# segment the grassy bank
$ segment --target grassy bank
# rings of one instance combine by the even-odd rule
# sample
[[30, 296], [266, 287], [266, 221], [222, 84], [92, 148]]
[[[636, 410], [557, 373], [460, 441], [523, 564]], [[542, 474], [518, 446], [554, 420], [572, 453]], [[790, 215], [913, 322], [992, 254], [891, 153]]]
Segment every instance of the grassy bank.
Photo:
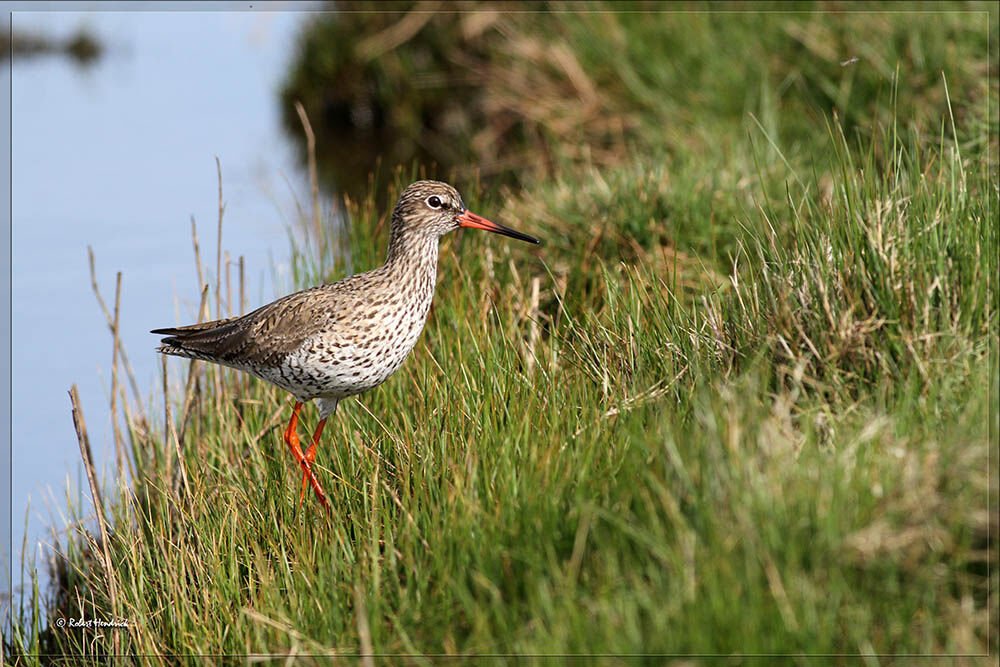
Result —
[[[437, 295], [423, 336], [403, 368], [379, 390], [344, 404], [326, 428], [317, 463], [335, 512], [331, 517], [297, 501], [299, 474], [280, 437], [292, 399], [265, 384], [196, 364], [189, 396], [169, 396], [170, 413], [129, 429], [134, 473], [105, 491], [110, 538], [72, 530], [53, 594], [29, 597], [5, 650], [31, 664], [41, 652], [99, 659], [114, 651], [155, 655], [290, 653], [297, 655], [563, 653], [995, 653], [997, 573], [997, 502], [998, 326], [997, 126], [985, 110], [997, 87], [984, 70], [959, 86], [937, 73], [928, 88], [909, 86], [892, 67], [881, 88], [826, 115], [786, 118], [803, 100], [781, 103], [772, 84], [717, 80], [713, 104], [746, 109], [740, 122], [700, 126], [695, 138], [729, 127], [708, 145], [664, 128], [608, 162], [572, 154], [556, 159], [555, 173], [503, 188], [464, 189], [470, 208], [545, 239], [538, 249], [481, 234], [451, 235], [442, 244]], [[384, 202], [370, 197], [348, 203], [351, 224], [342, 233], [292, 249], [300, 286], [341, 277], [382, 262], [387, 233]], [[637, 99], [620, 102], [652, 129], [657, 118], [688, 106], [682, 95], [657, 101], [661, 83], [651, 75], [624, 79]], [[117, 632], [59, 628], [54, 622], [69, 617], [128, 620]], [[765, 37], [787, 27], [774, 18], [753, 28]], [[413, 174], [395, 173], [390, 201]], [[648, 24], [628, 17], [622, 31], [650, 30]], [[75, 521], [93, 509], [70, 506]], [[902, 114], [918, 98], [920, 113]]]

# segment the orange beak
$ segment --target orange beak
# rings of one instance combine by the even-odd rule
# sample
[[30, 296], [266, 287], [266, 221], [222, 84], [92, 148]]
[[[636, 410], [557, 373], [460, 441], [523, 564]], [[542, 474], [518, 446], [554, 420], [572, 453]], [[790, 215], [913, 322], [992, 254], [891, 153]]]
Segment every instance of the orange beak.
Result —
[[481, 229], [532, 243], [538, 244], [539, 240], [533, 237], [486, 219], [465, 209], [456, 219], [460, 226]]

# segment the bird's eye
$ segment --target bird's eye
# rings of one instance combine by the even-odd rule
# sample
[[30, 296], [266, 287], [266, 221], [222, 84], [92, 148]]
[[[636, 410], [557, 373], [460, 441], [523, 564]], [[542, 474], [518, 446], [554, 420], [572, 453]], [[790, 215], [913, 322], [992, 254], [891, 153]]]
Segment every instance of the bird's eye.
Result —
[[433, 195], [427, 198], [426, 202], [429, 207], [433, 209], [437, 209], [441, 208], [443, 204], [440, 198], [435, 195]]

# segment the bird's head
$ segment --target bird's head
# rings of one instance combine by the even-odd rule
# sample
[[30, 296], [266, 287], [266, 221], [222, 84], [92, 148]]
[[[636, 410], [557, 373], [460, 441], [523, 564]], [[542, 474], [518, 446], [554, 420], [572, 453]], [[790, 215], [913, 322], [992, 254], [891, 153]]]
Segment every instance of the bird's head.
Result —
[[470, 227], [489, 231], [532, 243], [539, 243], [535, 238], [486, 219], [468, 210], [456, 189], [447, 183], [429, 180], [421, 180], [413, 183], [405, 189], [399, 198], [393, 211], [392, 224], [392, 234], [423, 234], [439, 237], [461, 227]]

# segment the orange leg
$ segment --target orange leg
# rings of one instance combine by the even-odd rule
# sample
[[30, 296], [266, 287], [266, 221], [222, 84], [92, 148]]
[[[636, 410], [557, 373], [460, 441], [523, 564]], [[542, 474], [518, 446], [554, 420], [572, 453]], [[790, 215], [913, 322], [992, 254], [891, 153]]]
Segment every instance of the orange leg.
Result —
[[297, 425], [299, 413], [303, 404], [296, 401], [290, 421], [284, 435], [285, 441], [289, 446], [298, 463], [302, 466], [304, 473], [304, 479], [309, 481], [318, 499], [325, 509], [330, 510], [329, 506], [326, 500], [325, 495], [315, 475], [311, 469], [310, 462], [303, 453], [300, 447], [297, 432]]
[[314, 432], [311, 445], [305, 452], [304, 457], [306, 462], [309, 466], [309, 470], [304, 469], [302, 480], [302, 485], [300, 495], [300, 506], [303, 501], [306, 488], [311, 468], [311, 464], [315, 461], [317, 446], [325, 425], [327, 419], [323, 418], [318, 424]]

